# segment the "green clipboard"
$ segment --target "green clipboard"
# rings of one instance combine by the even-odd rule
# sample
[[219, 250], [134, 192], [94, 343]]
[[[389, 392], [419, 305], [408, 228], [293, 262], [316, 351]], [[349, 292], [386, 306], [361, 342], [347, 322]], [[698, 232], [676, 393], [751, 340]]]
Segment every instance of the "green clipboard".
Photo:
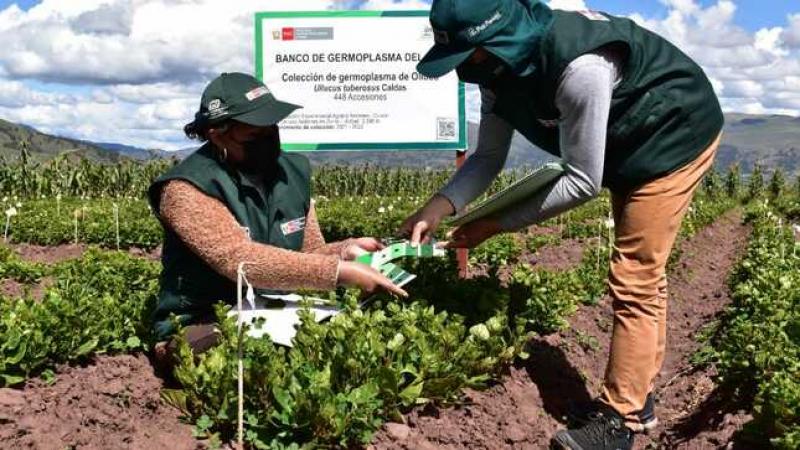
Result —
[[505, 189], [491, 196], [473, 208], [459, 214], [449, 222], [454, 226], [459, 226], [496, 213], [506, 209], [532, 196], [564, 173], [564, 164], [559, 162], [545, 164]]

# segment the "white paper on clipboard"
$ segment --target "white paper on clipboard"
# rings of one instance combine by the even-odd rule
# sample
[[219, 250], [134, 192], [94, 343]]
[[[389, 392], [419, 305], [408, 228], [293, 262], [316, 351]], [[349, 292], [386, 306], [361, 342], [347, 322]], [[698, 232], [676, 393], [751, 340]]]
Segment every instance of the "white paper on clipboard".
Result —
[[505, 189], [493, 195], [478, 205], [458, 215], [449, 222], [454, 226], [459, 226], [504, 210], [532, 196], [564, 173], [564, 165], [559, 162], [545, 164]]
[[[289, 347], [293, 346], [292, 341], [297, 332], [297, 327], [300, 323], [299, 311], [304, 308], [300, 303], [304, 298], [312, 304], [306, 307], [314, 314], [314, 318], [318, 322], [331, 318], [342, 311], [323, 299], [305, 297], [295, 294], [286, 294], [284, 295], [266, 295], [261, 298], [256, 298], [255, 308], [251, 308], [245, 301], [242, 306], [242, 320], [249, 325], [248, 336], [252, 338], [260, 338], [267, 336], [275, 343]], [[281, 307], [266, 307], [269, 299], [282, 301], [286, 304]], [[254, 322], [258, 319], [265, 319], [265, 323], [259, 328], [254, 327]], [[238, 311], [232, 309], [227, 315], [235, 317]]]

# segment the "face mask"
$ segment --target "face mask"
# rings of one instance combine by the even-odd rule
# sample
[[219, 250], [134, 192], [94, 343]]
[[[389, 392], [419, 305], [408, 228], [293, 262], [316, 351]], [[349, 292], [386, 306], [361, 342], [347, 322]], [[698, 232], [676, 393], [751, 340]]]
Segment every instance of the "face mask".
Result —
[[484, 61], [480, 63], [475, 63], [465, 62], [456, 67], [456, 71], [460, 80], [467, 83], [477, 84], [483, 87], [491, 89], [495, 88], [502, 79], [510, 77], [510, 67], [498, 57], [490, 53], [488, 58]]
[[241, 170], [244, 172], [268, 176], [272, 176], [277, 167], [277, 161], [281, 151], [279, 133], [276, 126], [275, 130], [268, 135], [259, 137], [243, 143], [243, 150], [245, 157]]

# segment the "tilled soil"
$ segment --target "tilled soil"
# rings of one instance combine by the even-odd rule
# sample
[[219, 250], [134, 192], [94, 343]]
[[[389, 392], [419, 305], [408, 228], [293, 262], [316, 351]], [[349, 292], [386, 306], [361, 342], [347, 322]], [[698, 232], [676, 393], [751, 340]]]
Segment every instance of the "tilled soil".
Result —
[[55, 284], [55, 279], [52, 277], [45, 277], [37, 283], [29, 284], [21, 283], [11, 279], [7, 279], [0, 281], [0, 295], [3, 295], [9, 298], [16, 298], [28, 295], [32, 298], [39, 300], [43, 298], [46, 290]]
[[[56, 264], [64, 261], [81, 257], [88, 248], [86, 244], [65, 244], [54, 246], [44, 246], [22, 243], [9, 245], [24, 261], [45, 264]], [[53, 285], [56, 281], [51, 277], [45, 277], [39, 283], [26, 284], [10, 279], [0, 280], [0, 294], [10, 298], [20, 297], [27, 294], [36, 299], [42, 299], [47, 288]], [[161, 256], [161, 246], [151, 250], [147, 250], [136, 248], [131, 248], [127, 250], [132, 256], [145, 258], [158, 261]]]
[[20, 257], [26, 261], [47, 264], [53, 264], [70, 259], [79, 258], [86, 251], [87, 246], [83, 244], [66, 244], [55, 246], [44, 246], [29, 244], [15, 244], [11, 246]]
[[[572, 239], [563, 239], [556, 245], [545, 245], [533, 254], [526, 249], [517, 257], [518, 262], [534, 267], [552, 271], [565, 270], [580, 264], [586, 245], [592, 245], [592, 240]], [[490, 272], [488, 263], [471, 264], [468, 269], [467, 278], [487, 276]], [[510, 281], [513, 275], [515, 264], [510, 264], [499, 268], [497, 276], [504, 285]]]
[[178, 411], [165, 405], [160, 398], [162, 381], [154, 375], [149, 361], [142, 355], [121, 355], [112, 357], [101, 356], [85, 367], [61, 367], [57, 372], [56, 381], [50, 386], [40, 379], [30, 380], [23, 389], [0, 389], [0, 449], [75, 450], [104, 450], [117, 449], [144, 450], [205, 448], [192, 437], [191, 427], [180, 422]]
[[[52, 264], [67, 260], [81, 257], [89, 246], [85, 244], [65, 244], [53, 246], [44, 246], [22, 243], [24, 244], [13, 244], [9, 246], [23, 259], [27, 261], [48, 264]], [[161, 253], [161, 246], [152, 250], [148, 250], [132, 247], [127, 250], [132, 256], [141, 257], [156, 260], [160, 259]]]
[[[549, 270], [566, 270], [580, 264], [586, 245], [592, 245], [591, 240], [569, 239], [564, 239], [557, 245], [544, 246], [534, 253], [525, 252], [520, 259], [523, 262], [534, 267], [540, 267]], [[594, 240], [595, 246], [597, 241]]]
[[[376, 436], [371, 447], [382, 450], [409, 449], [547, 449], [551, 435], [564, 425], [564, 417], [568, 402], [589, 400], [599, 393], [608, 354], [612, 317], [610, 299], [606, 298], [595, 306], [583, 307], [570, 320], [571, 327], [563, 332], [536, 339], [531, 345], [529, 360], [514, 365], [501, 382], [483, 391], [467, 391], [464, 405], [443, 409], [430, 406], [415, 410], [405, 416], [406, 424], [387, 424]], [[681, 258], [670, 275], [670, 287], [668, 352], [657, 386], [659, 427], [649, 436], [641, 435], [636, 438], [636, 449], [654, 448], [695, 450], [724, 448], [763, 449], [763, 443], [745, 442], [738, 432], [751, 418], [735, 405], [726, 404], [727, 397], [715, 389], [713, 368], [694, 369], [689, 358], [698, 350], [697, 334], [719, 314], [730, 300], [725, 279], [744, 248], [749, 231], [736, 213], [730, 213], [683, 244]]]
[[[483, 391], [467, 391], [465, 405], [444, 409], [425, 407], [406, 415], [406, 424], [387, 424], [374, 440], [375, 449], [546, 449], [551, 435], [561, 426], [568, 400], [588, 400], [598, 392], [607, 356], [611, 321], [610, 302], [606, 299], [596, 306], [584, 307], [570, 320], [572, 326], [567, 331], [537, 339], [532, 343], [530, 360], [512, 366], [503, 381]], [[58, 368], [55, 384], [49, 385], [40, 379], [29, 381], [23, 389], [0, 389], [0, 449], [190, 449], [205, 447], [191, 436], [191, 426], [181, 423], [178, 412], [160, 401], [161, 380], [155, 376], [148, 360], [143, 355], [99, 356], [87, 366]], [[637, 448], [715, 449], [720, 448], [763, 448], [757, 444], [741, 442], [736, 432], [751, 418], [725, 402], [725, 395], [715, 390], [712, 368], [692, 371], [688, 359], [697, 349], [695, 334], [729, 302], [725, 279], [744, 244], [748, 230], [731, 214], [684, 243], [682, 257], [671, 275], [669, 353], [658, 385], [658, 413], [662, 424], [651, 437], [638, 437]], [[86, 249], [82, 246], [37, 247], [15, 246], [24, 259], [52, 263], [78, 256]], [[547, 268], [564, 268], [580, 254], [578, 242], [566, 241], [566, 250], [546, 249], [537, 262]]]

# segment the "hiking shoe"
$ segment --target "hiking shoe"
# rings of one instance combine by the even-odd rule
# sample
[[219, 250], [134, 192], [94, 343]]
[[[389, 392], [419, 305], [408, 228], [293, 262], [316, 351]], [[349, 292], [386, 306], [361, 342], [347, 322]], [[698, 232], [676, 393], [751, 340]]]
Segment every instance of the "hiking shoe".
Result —
[[[639, 424], [628, 424], [627, 426], [632, 429], [635, 433], [647, 433], [656, 428], [658, 424], [658, 420], [655, 413], [655, 395], [651, 392], [647, 397], [643, 409], [638, 413], [639, 419]], [[591, 414], [607, 406], [598, 400], [588, 402], [569, 404], [567, 412], [568, 423], [582, 425], [588, 422]]]
[[565, 430], [561, 430], [556, 433], [551, 442], [551, 448], [566, 450], [629, 450], [633, 447], [634, 437], [633, 431], [624, 424], [623, 417], [607, 406], [589, 414], [587, 422], [583, 425]]

